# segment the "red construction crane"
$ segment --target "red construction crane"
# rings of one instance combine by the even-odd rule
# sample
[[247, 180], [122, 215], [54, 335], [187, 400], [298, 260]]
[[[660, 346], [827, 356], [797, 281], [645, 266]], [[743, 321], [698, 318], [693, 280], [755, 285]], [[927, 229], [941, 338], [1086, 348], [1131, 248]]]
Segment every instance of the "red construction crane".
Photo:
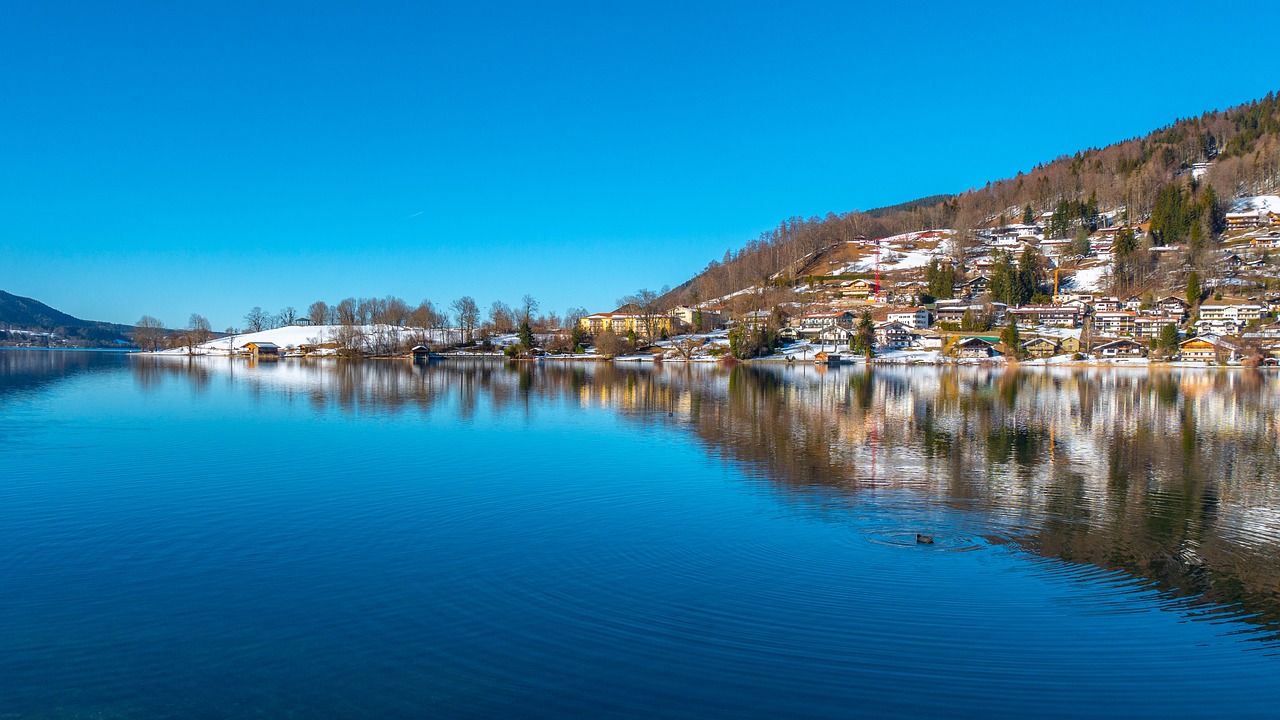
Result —
[[874, 294], [878, 297], [880, 294], [881, 285], [880, 284], [880, 248], [881, 240], [876, 238], [875, 243], [875, 277]]

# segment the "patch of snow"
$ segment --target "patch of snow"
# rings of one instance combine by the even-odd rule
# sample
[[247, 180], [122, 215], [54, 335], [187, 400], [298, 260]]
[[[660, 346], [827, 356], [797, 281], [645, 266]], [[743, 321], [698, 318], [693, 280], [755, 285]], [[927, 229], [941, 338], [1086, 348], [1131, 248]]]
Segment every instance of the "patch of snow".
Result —
[[[209, 341], [196, 346], [189, 352], [186, 347], [164, 350], [157, 354], [195, 355], [227, 355], [232, 348], [238, 351], [250, 343], [273, 343], [285, 351], [305, 344], [317, 344], [331, 342], [346, 327], [334, 325], [299, 326], [295, 325], [254, 332], [242, 333]], [[397, 327], [386, 325], [355, 326], [367, 337], [372, 338], [384, 335], [399, 335], [402, 344], [424, 337], [432, 343], [443, 344], [458, 341], [460, 332], [455, 330], [440, 330], [428, 331], [416, 328]], [[494, 339], [496, 344], [507, 338], [514, 338], [515, 334]]]
[[1230, 212], [1236, 213], [1253, 211], [1258, 210], [1265, 210], [1275, 213], [1280, 213], [1280, 196], [1272, 195], [1265, 195], [1263, 196], [1256, 196], [1239, 198], [1232, 201]]
[[1101, 292], [1101, 281], [1108, 273], [1109, 268], [1103, 264], [1083, 269], [1077, 271], [1072, 278], [1072, 289], [1083, 292]]
[[[917, 251], [896, 251], [882, 252], [881, 259], [881, 271], [890, 271], [914, 269], [928, 266], [929, 262], [936, 257], [933, 252], [925, 250]], [[845, 274], [874, 271], [875, 267], [875, 257], [871, 256], [862, 260], [845, 265], [840, 272]]]

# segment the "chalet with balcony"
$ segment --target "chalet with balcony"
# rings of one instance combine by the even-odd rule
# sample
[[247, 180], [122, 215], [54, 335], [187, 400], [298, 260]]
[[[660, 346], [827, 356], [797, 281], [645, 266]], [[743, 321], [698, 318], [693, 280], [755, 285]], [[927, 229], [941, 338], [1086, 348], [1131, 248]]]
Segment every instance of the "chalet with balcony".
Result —
[[1145, 356], [1146, 348], [1143, 344], [1128, 338], [1123, 338], [1094, 347], [1094, 351], [1100, 356], [1106, 358], [1139, 358]]
[[1059, 354], [1059, 345], [1053, 338], [1036, 337], [1028, 340], [1022, 343], [1022, 350], [1030, 356], [1036, 358], [1044, 358], [1053, 356]]
[[1188, 361], [1222, 362], [1236, 359], [1239, 353], [1239, 348], [1211, 334], [1185, 340], [1179, 344], [1179, 354], [1181, 360]]
[[967, 337], [953, 344], [950, 351], [951, 355], [958, 358], [966, 358], [970, 359], [989, 358], [996, 354], [994, 343], [979, 337]]

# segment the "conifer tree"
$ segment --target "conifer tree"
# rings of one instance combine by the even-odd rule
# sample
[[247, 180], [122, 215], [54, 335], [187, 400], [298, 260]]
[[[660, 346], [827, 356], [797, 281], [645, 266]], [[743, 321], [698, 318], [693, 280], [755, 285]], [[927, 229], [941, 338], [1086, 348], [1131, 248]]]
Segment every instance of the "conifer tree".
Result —
[[1010, 312], [1008, 322], [1005, 328], [1001, 331], [1000, 338], [1010, 356], [1017, 356], [1020, 352], [1020, 338], [1016, 319]]

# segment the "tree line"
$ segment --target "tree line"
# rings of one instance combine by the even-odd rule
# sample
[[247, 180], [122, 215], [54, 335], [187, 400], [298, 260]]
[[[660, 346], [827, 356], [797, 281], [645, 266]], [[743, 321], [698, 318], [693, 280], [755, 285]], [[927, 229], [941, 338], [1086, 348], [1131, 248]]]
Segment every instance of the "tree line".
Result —
[[[562, 314], [554, 311], [542, 312], [539, 301], [527, 293], [515, 304], [493, 301], [484, 312], [473, 297], [464, 295], [443, 308], [426, 299], [414, 305], [396, 296], [365, 298], [349, 297], [335, 303], [319, 300], [310, 304], [304, 313], [289, 305], [274, 313], [255, 305], [243, 317], [244, 325], [226, 327], [222, 335], [249, 333], [302, 324], [328, 327], [326, 337], [317, 330], [316, 343], [331, 342], [351, 354], [397, 354], [416, 344], [437, 347], [483, 343], [498, 334], [517, 333], [523, 350], [544, 344], [560, 348], [571, 341], [575, 347], [586, 340], [579, 332], [579, 320], [587, 314], [582, 307], [571, 307]], [[193, 348], [216, 336], [204, 315], [192, 314], [185, 327], [174, 330], [152, 315], [144, 315], [135, 323], [132, 335], [135, 343], [142, 349]], [[648, 307], [657, 308], [650, 300]]]

